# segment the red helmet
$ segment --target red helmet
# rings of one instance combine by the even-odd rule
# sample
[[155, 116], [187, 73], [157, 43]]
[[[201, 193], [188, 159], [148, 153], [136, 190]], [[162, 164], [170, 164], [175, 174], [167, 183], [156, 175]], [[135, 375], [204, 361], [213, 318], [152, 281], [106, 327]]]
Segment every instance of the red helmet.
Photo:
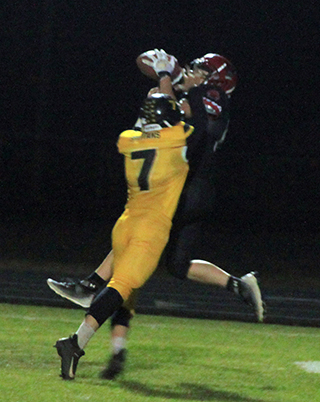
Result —
[[231, 94], [235, 88], [237, 84], [238, 79], [236, 70], [232, 63], [227, 59], [221, 55], [212, 53], [208, 53], [202, 57], [194, 60], [191, 62], [191, 66], [196, 66], [199, 68], [209, 72], [210, 73], [208, 77], [206, 82], [210, 84], [214, 84], [220, 86], [224, 90], [226, 94]]

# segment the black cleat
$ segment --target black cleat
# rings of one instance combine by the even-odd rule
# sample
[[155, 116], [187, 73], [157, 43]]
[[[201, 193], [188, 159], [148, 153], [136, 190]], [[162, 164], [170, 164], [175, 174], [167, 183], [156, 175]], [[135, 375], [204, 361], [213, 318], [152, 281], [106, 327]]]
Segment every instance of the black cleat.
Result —
[[56, 350], [61, 358], [61, 372], [60, 376], [65, 380], [74, 380], [79, 359], [86, 353], [78, 346], [77, 339], [77, 335], [75, 334], [67, 338], [63, 338], [58, 340], [54, 346], [58, 349]]
[[262, 300], [260, 289], [258, 283], [257, 277], [257, 272], [251, 272], [241, 277], [239, 284], [239, 289], [238, 294], [241, 296], [245, 303], [254, 308], [255, 314], [259, 322], [263, 322], [264, 314], [264, 304]]
[[99, 289], [96, 285], [87, 280], [83, 280], [78, 282], [74, 281], [59, 282], [50, 278], [46, 280], [48, 285], [55, 293], [85, 308], [89, 308], [93, 299], [97, 293]]
[[115, 379], [124, 369], [125, 360], [126, 360], [127, 351], [126, 349], [122, 349], [119, 353], [112, 355], [107, 367], [100, 373], [100, 378], [111, 380]]

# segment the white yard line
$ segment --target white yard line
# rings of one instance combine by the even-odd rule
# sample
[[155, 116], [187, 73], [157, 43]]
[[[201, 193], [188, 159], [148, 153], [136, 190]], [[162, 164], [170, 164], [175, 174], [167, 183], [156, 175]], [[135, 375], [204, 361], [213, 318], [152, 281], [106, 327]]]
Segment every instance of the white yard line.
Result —
[[307, 361], [305, 362], [295, 362], [295, 364], [301, 368], [309, 373], [320, 373], [320, 361]]
[[[52, 321], [56, 322], [57, 321], [57, 317], [39, 316], [30, 316], [15, 314], [10, 314], [0, 313], [0, 317], [2, 318], [13, 319], [19, 319], [29, 321]], [[69, 323], [79, 322], [79, 317], [78, 317], [74, 319], [64, 319], [58, 316], [59, 322]]]

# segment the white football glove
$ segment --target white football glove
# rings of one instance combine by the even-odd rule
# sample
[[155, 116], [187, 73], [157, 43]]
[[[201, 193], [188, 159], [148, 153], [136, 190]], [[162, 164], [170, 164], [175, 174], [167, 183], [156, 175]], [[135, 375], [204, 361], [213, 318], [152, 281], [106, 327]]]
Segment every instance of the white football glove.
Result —
[[170, 55], [167, 54], [163, 49], [159, 50], [158, 49], [154, 49], [155, 54], [150, 57], [152, 60], [152, 66], [157, 75], [161, 73], [165, 72], [171, 75], [174, 70], [177, 60], [174, 56]]

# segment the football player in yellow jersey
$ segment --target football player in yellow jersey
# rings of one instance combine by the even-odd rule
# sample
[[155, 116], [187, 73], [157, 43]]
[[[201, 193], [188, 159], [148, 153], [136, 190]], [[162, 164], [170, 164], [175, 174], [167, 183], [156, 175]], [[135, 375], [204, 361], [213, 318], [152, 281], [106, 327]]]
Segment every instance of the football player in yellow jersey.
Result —
[[142, 286], [152, 274], [158, 265], [159, 260], [168, 240], [173, 218], [189, 169], [186, 157], [186, 139], [193, 131], [193, 127], [181, 121], [182, 114], [176, 102], [168, 95], [158, 93], [152, 95], [145, 100], [141, 111], [142, 131], [128, 130], [123, 132], [120, 136], [118, 142], [118, 149], [125, 157], [125, 168], [128, 190], [128, 199], [123, 213], [116, 223], [112, 232], [113, 259], [113, 274], [109, 283], [97, 296], [93, 301], [85, 318], [76, 333], [72, 336], [58, 340], [55, 345], [58, 353], [61, 358], [61, 378], [68, 380], [74, 379], [79, 358], [84, 355], [83, 349], [97, 330], [129, 297], [133, 290]]
[[[211, 180], [205, 177], [213, 169], [209, 168], [212, 151], [223, 142], [229, 122], [229, 112], [228, 101], [231, 93], [235, 88], [237, 80], [234, 68], [224, 57], [214, 54], [210, 54], [194, 61], [195, 65], [192, 70], [187, 68], [183, 83], [178, 85], [188, 99], [184, 97], [182, 105], [185, 113], [185, 119], [195, 127], [195, 134], [188, 138], [188, 157], [190, 166], [188, 179], [179, 202], [179, 207], [175, 215], [169, 241], [166, 250], [166, 259], [168, 271], [174, 276], [181, 279], [186, 278], [204, 283], [222, 287], [239, 295], [242, 300], [253, 307], [258, 321], [263, 321], [263, 306], [259, 287], [253, 272], [237, 278], [213, 264], [203, 260], [207, 251], [202, 249], [203, 237], [203, 220], [210, 221], [209, 217], [214, 204], [214, 187]], [[112, 250], [96, 271], [82, 281], [76, 282], [58, 282], [48, 278], [48, 285], [58, 294], [84, 307], [89, 307], [95, 294], [109, 279], [112, 273], [113, 252]], [[113, 316], [111, 320], [112, 332], [112, 355], [107, 367], [101, 374], [102, 378], [113, 379], [123, 370], [127, 352], [125, 348], [127, 334], [130, 320], [133, 316], [135, 301], [132, 295], [128, 300]], [[155, 91], [167, 93], [175, 97], [169, 75], [163, 74], [159, 79], [159, 87]], [[198, 145], [202, 138], [207, 145], [206, 152]], [[164, 51], [159, 51], [159, 61], [162, 56], [171, 63]], [[165, 67], [170, 69], [170, 64]]]
[[[168, 240], [173, 218], [189, 169], [185, 155], [186, 151], [186, 138], [192, 133], [193, 128], [180, 120], [180, 111], [175, 101], [163, 94], [155, 94], [144, 102], [142, 117], [143, 121], [142, 131], [128, 130], [120, 135], [118, 143], [119, 152], [125, 156], [125, 169], [128, 188], [128, 199], [124, 212], [117, 222], [112, 233], [112, 242], [114, 253], [114, 275], [107, 286], [118, 290], [123, 299], [127, 300], [132, 290], [141, 287], [156, 267], [163, 250]], [[121, 266], [121, 273], [117, 268]]]

